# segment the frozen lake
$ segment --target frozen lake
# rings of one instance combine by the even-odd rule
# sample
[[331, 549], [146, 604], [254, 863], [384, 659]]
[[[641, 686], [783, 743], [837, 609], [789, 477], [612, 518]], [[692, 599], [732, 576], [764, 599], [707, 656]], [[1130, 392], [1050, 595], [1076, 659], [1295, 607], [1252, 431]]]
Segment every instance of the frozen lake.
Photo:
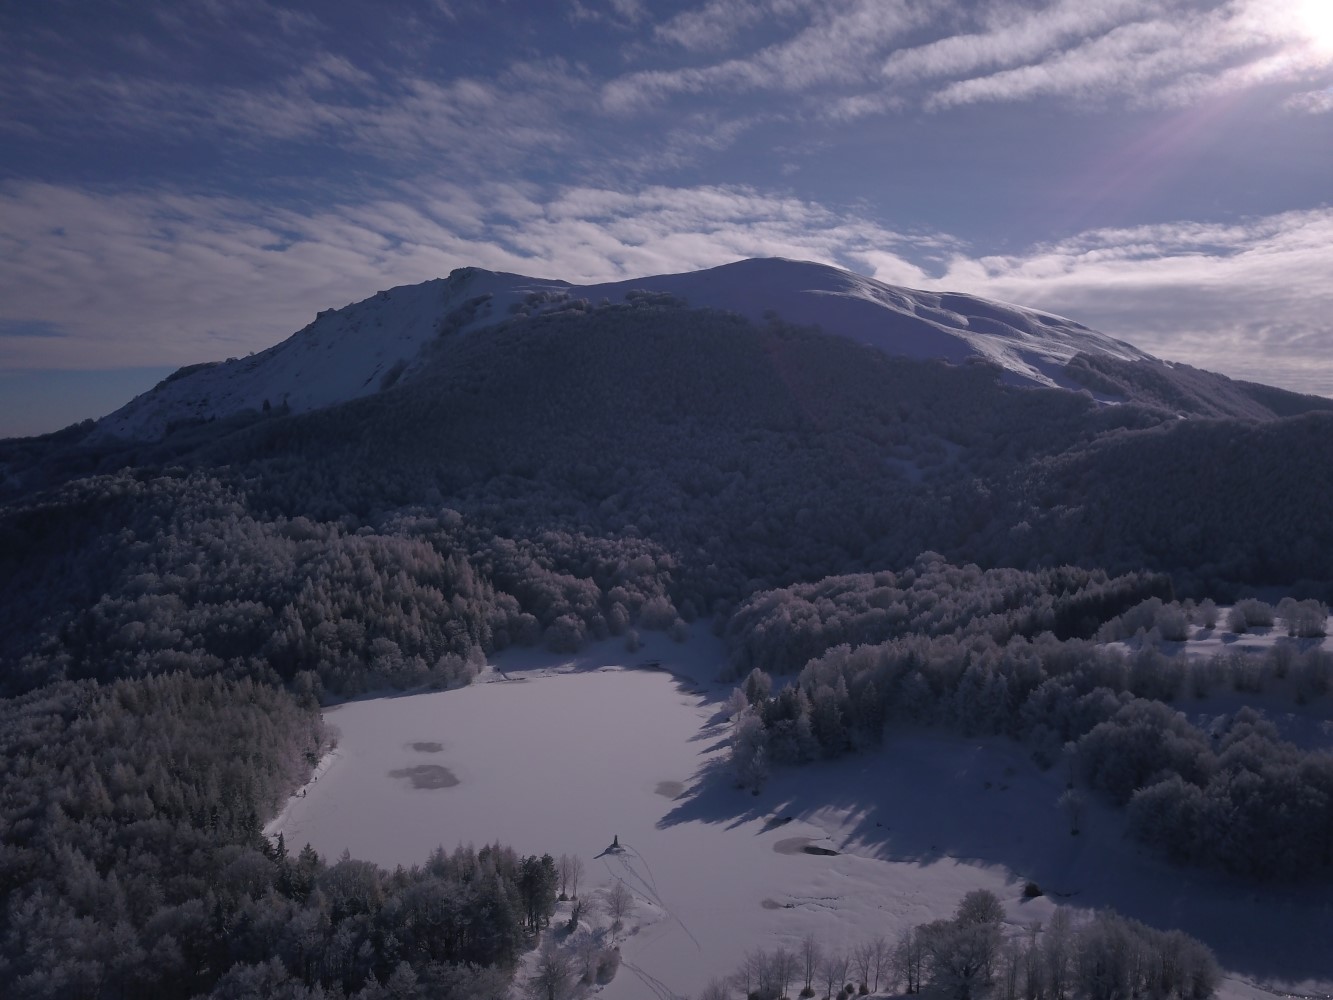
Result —
[[[758, 797], [734, 789], [725, 768], [728, 727], [721, 706], [729, 688], [710, 683], [722, 651], [708, 636], [679, 646], [652, 636], [649, 649], [633, 657], [606, 643], [567, 663], [533, 652], [512, 655], [482, 683], [456, 691], [362, 700], [327, 709], [326, 720], [340, 731], [340, 747], [316, 780], [268, 827], [296, 850], [308, 842], [332, 861], [344, 850], [387, 866], [420, 864], [438, 844], [504, 842], [524, 854], [578, 854], [585, 862], [582, 895], [622, 880], [636, 895], [637, 915], [622, 936], [622, 972], [600, 994], [607, 999], [695, 996], [710, 978], [730, 973], [750, 948], [794, 947], [811, 930], [830, 947], [848, 947], [882, 933], [891, 940], [909, 925], [950, 915], [963, 893], [988, 888], [1002, 898], [1012, 934], [1034, 920], [1048, 921], [1055, 901], [1086, 908], [1108, 905], [1157, 926], [1180, 926], [1213, 944], [1224, 964], [1263, 980], [1290, 969], [1294, 986], [1319, 987], [1330, 978], [1323, 943], [1333, 912], [1325, 895], [1226, 889], [1199, 872], [1179, 872], [1145, 856], [1124, 838], [1119, 816], [1093, 804], [1080, 838], [1070, 838], [1054, 804], [1064, 785], [1060, 774], [1036, 771], [1020, 745], [918, 732], [891, 736], [881, 751], [779, 772]], [[1053, 895], [1023, 903], [1020, 889], [1027, 878], [1038, 880]], [[652, 657], [678, 675], [615, 666]], [[1255, 992], [1232, 978], [1223, 993], [1238, 997]], [[806, 842], [839, 854], [813, 856], [800, 849]], [[615, 836], [626, 851], [602, 854]]]

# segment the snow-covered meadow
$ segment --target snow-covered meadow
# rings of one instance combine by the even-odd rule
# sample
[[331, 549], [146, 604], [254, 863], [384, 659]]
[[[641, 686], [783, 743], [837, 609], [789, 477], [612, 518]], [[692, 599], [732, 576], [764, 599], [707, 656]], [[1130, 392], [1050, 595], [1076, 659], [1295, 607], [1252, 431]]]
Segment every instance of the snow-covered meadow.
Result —
[[[326, 720], [341, 733], [337, 750], [269, 827], [295, 849], [308, 842], [332, 859], [344, 851], [388, 866], [420, 863], [435, 846], [501, 841], [523, 853], [578, 854], [586, 865], [580, 893], [596, 895], [618, 879], [634, 892], [637, 907], [619, 936], [624, 964], [602, 994], [606, 999], [696, 996], [709, 979], [730, 973], [750, 948], [794, 947], [812, 930], [829, 948], [848, 947], [882, 934], [892, 940], [908, 926], [949, 915], [966, 891], [989, 888], [1005, 903], [1009, 934], [1049, 918], [1057, 903], [1085, 910], [1107, 906], [1158, 927], [1178, 926], [1212, 945], [1229, 974], [1222, 995], [1254, 996], [1258, 981], [1303, 994], [1333, 993], [1333, 905], [1325, 891], [1228, 885], [1209, 873], [1171, 869], [1125, 838], [1119, 815], [1093, 801], [1074, 838], [1056, 801], [1065, 787], [1063, 773], [1038, 771], [1019, 744], [917, 731], [891, 732], [882, 748], [857, 757], [777, 771], [758, 796], [736, 790], [727, 769], [726, 686], [713, 683], [724, 652], [701, 623], [684, 644], [653, 633], [637, 654], [609, 641], [569, 658], [527, 650], [504, 653], [473, 686], [456, 691], [365, 699], [330, 708]], [[1024, 901], [1027, 880], [1038, 882], [1048, 895]], [[807, 854], [805, 844], [839, 853]], [[617, 836], [623, 852], [605, 851]]]
[[[1226, 715], [1247, 706], [1260, 710], [1277, 729], [1283, 739], [1305, 749], [1333, 749], [1333, 721], [1323, 700], [1307, 702], [1299, 697], [1292, 677], [1278, 677], [1269, 669], [1260, 690], [1237, 691], [1226, 685], [1218, 686], [1201, 697], [1194, 691], [1184, 691], [1173, 705], [1195, 725], [1208, 731]], [[1211, 627], [1189, 624], [1185, 641], [1158, 641], [1152, 644], [1157, 652], [1169, 657], [1183, 657], [1196, 663], [1221, 658], [1252, 662], [1257, 670], [1264, 656], [1282, 648], [1297, 654], [1317, 650], [1333, 653], [1333, 618], [1325, 623], [1325, 637], [1291, 638], [1283, 625], [1255, 626], [1242, 633], [1230, 631], [1221, 625]], [[1106, 643], [1107, 647], [1131, 656], [1143, 648], [1147, 638], [1137, 637]], [[1230, 608], [1222, 608], [1218, 616], [1224, 619]]]

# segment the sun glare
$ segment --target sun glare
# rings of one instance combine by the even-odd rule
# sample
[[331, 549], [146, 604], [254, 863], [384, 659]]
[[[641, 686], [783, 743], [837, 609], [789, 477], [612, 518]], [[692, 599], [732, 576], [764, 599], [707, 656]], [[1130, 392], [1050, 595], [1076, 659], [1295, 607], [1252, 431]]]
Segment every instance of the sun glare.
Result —
[[1316, 48], [1323, 52], [1333, 54], [1333, 0], [1294, 0], [1292, 14], [1298, 28]]

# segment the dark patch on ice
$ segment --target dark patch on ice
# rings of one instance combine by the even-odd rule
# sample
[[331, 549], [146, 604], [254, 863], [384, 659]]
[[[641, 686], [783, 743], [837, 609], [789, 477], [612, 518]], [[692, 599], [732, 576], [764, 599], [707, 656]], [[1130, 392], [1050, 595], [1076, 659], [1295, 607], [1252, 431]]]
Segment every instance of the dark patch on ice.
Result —
[[425, 764], [412, 767], [399, 769], [389, 772], [391, 777], [409, 779], [414, 788], [432, 790], [453, 787], [460, 783], [458, 778], [447, 767], [433, 764]]
[[771, 898], [766, 898], [761, 901], [761, 907], [767, 910], [774, 910], [784, 908], [792, 908], [788, 903], [786, 907]]
[[791, 855], [804, 853], [805, 854], [823, 856], [837, 856], [840, 852], [833, 849], [814, 845], [809, 837], [795, 837], [791, 838], [785, 838], [774, 843], [773, 850], [778, 853]]
[[684, 792], [685, 788], [684, 783], [677, 781], [666, 780], [658, 782], [655, 788], [656, 794], [671, 799], [677, 798]]
[[411, 749], [420, 753], [437, 753], [442, 752], [443, 746], [441, 743], [432, 741], [418, 741], [407, 744]]

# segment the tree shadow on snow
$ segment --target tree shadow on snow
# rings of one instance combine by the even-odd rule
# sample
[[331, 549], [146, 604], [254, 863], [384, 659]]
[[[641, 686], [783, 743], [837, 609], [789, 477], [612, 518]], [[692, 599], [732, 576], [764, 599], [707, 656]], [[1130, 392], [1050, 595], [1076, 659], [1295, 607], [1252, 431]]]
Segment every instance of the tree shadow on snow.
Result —
[[1250, 977], [1288, 981], [1333, 978], [1333, 950], [1327, 947], [1327, 931], [1333, 924], [1333, 895], [1327, 886], [1260, 885], [1238, 881], [1205, 869], [1174, 867], [1126, 835], [1124, 815], [1087, 792], [1077, 835], [1071, 834], [1070, 816], [1056, 802], [1067, 787], [1063, 769], [1039, 770], [1021, 745], [1001, 739], [972, 739], [927, 731], [891, 735], [883, 747], [839, 760], [776, 768], [759, 795], [738, 788], [725, 754], [713, 758], [695, 774], [686, 791], [657, 825], [662, 828], [689, 822], [720, 824], [734, 830], [755, 822], [756, 849], [771, 850], [787, 820], [803, 820], [827, 830], [837, 850], [889, 862], [925, 865], [949, 859], [1008, 870], [1013, 902], [1020, 907], [1026, 882], [1035, 882], [1054, 902], [1089, 909], [1107, 907], [1160, 929], [1179, 928], [1212, 946], [1224, 968]]

